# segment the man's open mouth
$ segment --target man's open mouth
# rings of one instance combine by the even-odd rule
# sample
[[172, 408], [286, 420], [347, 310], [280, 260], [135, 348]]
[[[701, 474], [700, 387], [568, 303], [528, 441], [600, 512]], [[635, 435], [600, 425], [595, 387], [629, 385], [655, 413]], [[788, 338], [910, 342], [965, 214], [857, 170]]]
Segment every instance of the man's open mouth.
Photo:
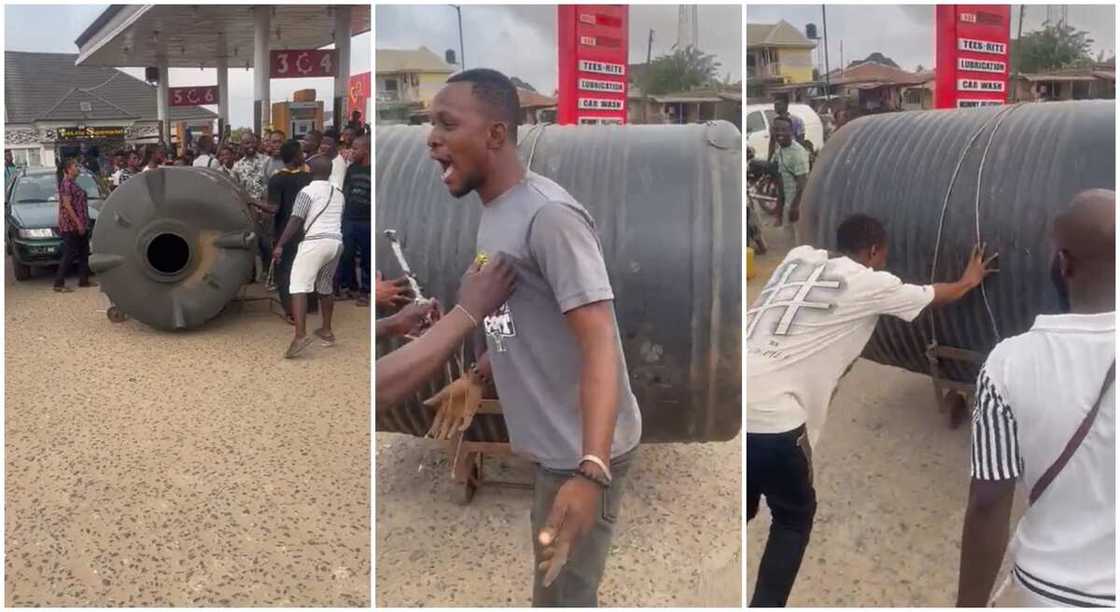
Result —
[[442, 159], [437, 159], [437, 164], [438, 162], [443, 170], [441, 175], [441, 179], [445, 184], [448, 183], [454, 172], [454, 167], [450, 160]]

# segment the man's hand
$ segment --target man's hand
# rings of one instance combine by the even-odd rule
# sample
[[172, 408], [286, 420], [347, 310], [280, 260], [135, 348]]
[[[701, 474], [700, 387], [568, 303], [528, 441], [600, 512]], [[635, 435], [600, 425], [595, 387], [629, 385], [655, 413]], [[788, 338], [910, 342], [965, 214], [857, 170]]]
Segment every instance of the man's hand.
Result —
[[978, 244], [974, 248], [965, 271], [957, 282], [949, 283], [933, 283], [934, 297], [930, 305], [936, 307], [953, 303], [961, 299], [972, 290], [981, 285], [984, 279], [989, 274], [1000, 270], [988, 267], [998, 256], [998, 252], [986, 260], [984, 258], [985, 244]]
[[407, 276], [403, 276], [391, 281], [384, 280], [381, 272], [377, 272], [376, 279], [376, 305], [379, 307], [398, 308], [411, 302], [415, 297], [411, 289], [411, 285]]
[[440, 310], [438, 301], [432, 300], [428, 302], [411, 302], [395, 314], [388, 318], [391, 331], [394, 336], [413, 335], [418, 335], [440, 319]]
[[790, 223], [798, 223], [800, 216], [799, 205], [791, 205], [788, 216]]
[[545, 572], [543, 583], [544, 587], [549, 587], [559, 574], [567, 560], [572, 548], [584, 536], [594, 527], [603, 492], [599, 485], [581, 476], [574, 476], [562, 485], [558, 491], [551, 510], [544, 527], [538, 536], [538, 541], [543, 548], [541, 554], [543, 560], [538, 567], [538, 571]]
[[516, 285], [517, 275], [512, 259], [508, 254], [499, 252], [485, 263], [474, 262], [462, 276], [458, 296], [458, 304], [464, 308], [473, 316], [478, 319], [489, 315], [509, 299]]
[[997, 252], [985, 261], [984, 256], [984, 252], [986, 249], [986, 244], [982, 243], [975, 246], [966, 269], [961, 278], [961, 282], [969, 285], [974, 288], [980, 285], [988, 274], [998, 271], [998, 268], [991, 268], [987, 267], [999, 256]]
[[283, 246], [279, 245], [275, 246], [272, 252], [272, 261], [277, 262], [281, 259], [283, 252]]
[[423, 402], [424, 406], [433, 407], [438, 406], [437, 413], [426, 436], [441, 440], [450, 439], [453, 434], [462, 433], [469, 427], [480, 406], [483, 393], [483, 385], [473, 372], [468, 372], [444, 388], [434, 396]]

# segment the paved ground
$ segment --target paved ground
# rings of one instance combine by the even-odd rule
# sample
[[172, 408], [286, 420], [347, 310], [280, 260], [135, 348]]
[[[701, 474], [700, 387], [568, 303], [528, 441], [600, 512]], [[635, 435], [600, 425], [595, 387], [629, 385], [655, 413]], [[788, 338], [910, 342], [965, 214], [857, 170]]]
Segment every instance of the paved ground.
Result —
[[[376, 449], [376, 604], [381, 607], [412, 606], [527, 606], [531, 604], [532, 556], [529, 516], [531, 490], [483, 486], [469, 506], [456, 505], [445, 452], [436, 442], [398, 434], [378, 433]], [[741, 606], [741, 486], [742, 470], [741, 437], [723, 443], [650, 445], [642, 447], [637, 465], [631, 470], [618, 528], [600, 592], [601, 606]], [[485, 476], [499, 480], [531, 482], [533, 466], [524, 460], [509, 457], [486, 460]]]
[[336, 348], [312, 347], [310, 356], [291, 362], [281, 359], [291, 329], [259, 303], [223, 315], [200, 330], [174, 334], [159, 332], [133, 321], [113, 325], [104, 315], [108, 300], [95, 288], [61, 296], [52, 292], [47, 277], [17, 284], [6, 274], [6, 425], [5, 604], [53, 606], [369, 606], [370, 538], [369, 509], [369, 311], [344, 302], [337, 311]]
[[[967, 498], [969, 438], [968, 425], [950, 431], [947, 414], [941, 413], [935, 403], [930, 378], [861, 359], [845, 379], [832, 403], [827, 423], [813, 454], [818, 505], [814, 531], [788, 605], [803, 607], [846, 606], [951, 606], [955, 604], [963, 514]], [[769, 527], [769, 515], [765, 504], [747, 529], [747, 599], [751, 594]], [[749, 300], [753, 300], [788, 250], [780, 234], [769, 228], [765, 234], [772, 251], [757, 260], [760, 273], [748, 283]], [[1021, 513], [1021, 498], [1014, 513]]]

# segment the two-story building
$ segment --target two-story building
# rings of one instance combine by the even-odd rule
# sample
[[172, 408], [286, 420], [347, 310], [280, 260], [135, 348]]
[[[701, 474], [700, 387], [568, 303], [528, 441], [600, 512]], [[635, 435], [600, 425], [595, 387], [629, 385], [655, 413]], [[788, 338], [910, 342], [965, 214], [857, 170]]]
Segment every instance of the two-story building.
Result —
[[424, 46], [414, 50], [380, 49], [376, 50], [376, 103], [378, 123], [407, 123], [411, 116], [428, 108], [432, 99], [446, 82], [447, 78], [458, 70]]
[[751, 98], [767, 96], [771, 87], [812, 82], [814, 68], [812, 54], [817, 44], [787, 22], [783, 20], [775, 24], [747, 24], [746, 36], [747, 56], [747, 97]]

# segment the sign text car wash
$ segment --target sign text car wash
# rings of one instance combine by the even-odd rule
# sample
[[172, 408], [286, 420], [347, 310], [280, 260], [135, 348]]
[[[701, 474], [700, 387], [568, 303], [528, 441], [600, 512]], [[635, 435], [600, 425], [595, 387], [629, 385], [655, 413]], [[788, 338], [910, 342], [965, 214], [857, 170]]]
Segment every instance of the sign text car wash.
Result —
[[1007, 101], [1009, 65], [1010, 5], [937, 5], [936, 10], [936, 29], [937, 35], [935, 97], [935, 108], [961, 108], [1000, 105]]
[[558, 5], [559, 75], [557, 120], [558, 124], [621, 124], [626, 122], [628, 82], [628, 5]]

